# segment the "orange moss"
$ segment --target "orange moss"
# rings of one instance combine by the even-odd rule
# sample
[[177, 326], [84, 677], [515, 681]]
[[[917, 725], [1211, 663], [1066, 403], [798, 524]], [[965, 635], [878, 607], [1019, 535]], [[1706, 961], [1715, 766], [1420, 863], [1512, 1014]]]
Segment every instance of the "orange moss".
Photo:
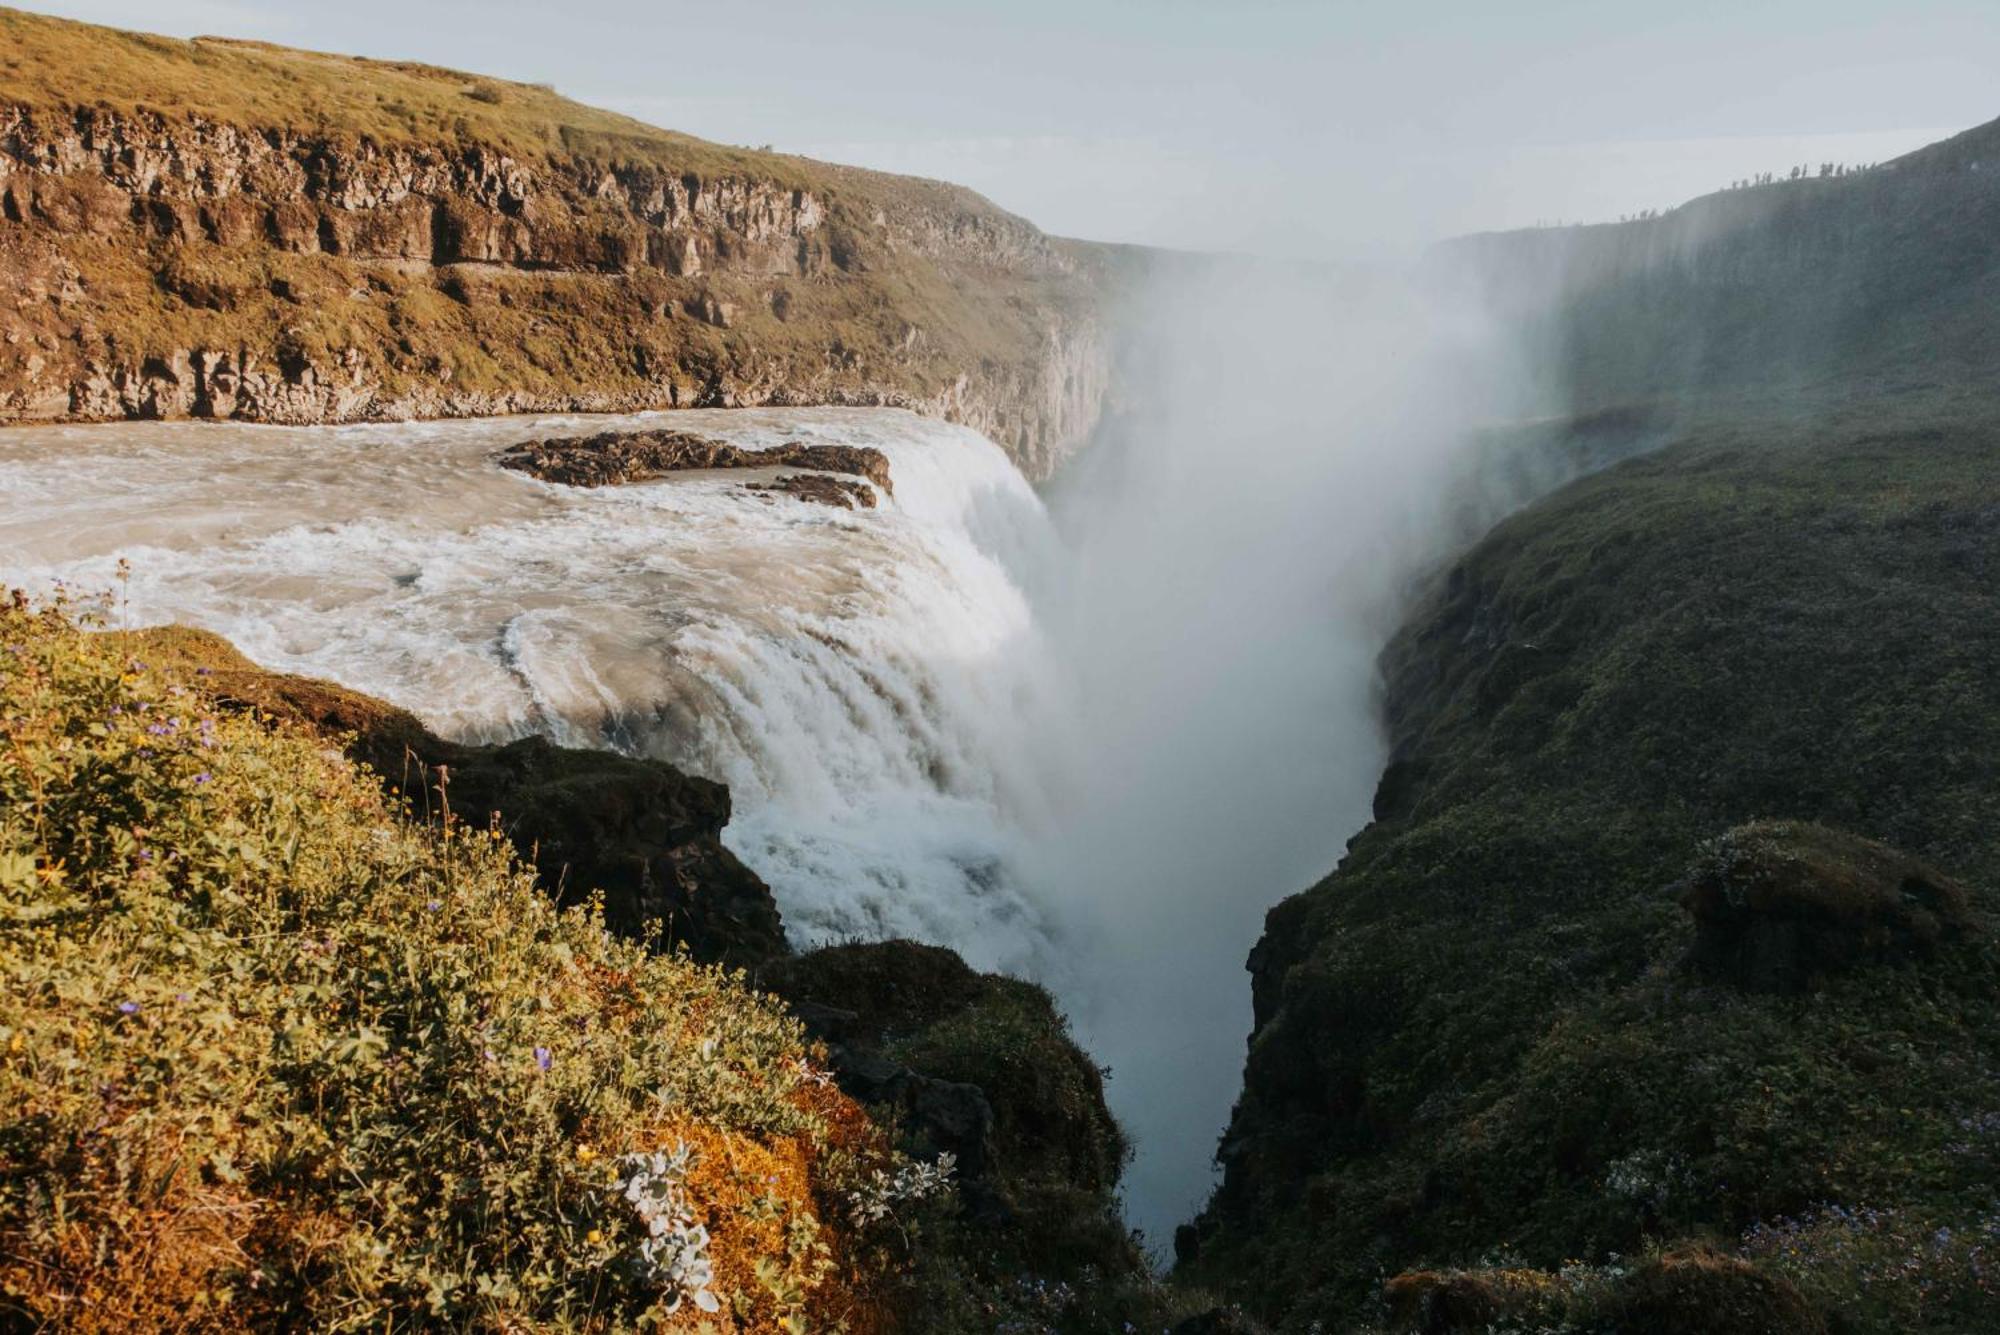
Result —
[[1502, 1318], [1536, 1313], [1546, 1305], [1555, 1282], [1549, 1274], [1529, 1269], [1491, 1269], [1472, 1271], [1413, 1270], [1396, 1275], [1385, 1284], [1383, 1294], [1394, 1330], [1421, 1332], [1426, 1335], [1483, 1330]]
[[[145, 1208], [133, 1203], [137, 1193], [121, 1190], [118, 1179], [134, 1172], [91, 1153], [82, 1173], [101, 1187], [82, 1201], [67, 1201], [73, 1212], [50, 1221], [44, 1247], [0, 1255], [0, 1305], [77, 1335], [144, 1330], [195, 1330], [239, 1327], [243, 1317], [232, 1309], [231, 1277], [242, 1273], [248, 1240], [264, 1207], [239, 1193], [192, 1185], [193, 1173], [173, 1175]], [[149, 1146], [155, 1169], [166, 1166], [172, 1146]]]

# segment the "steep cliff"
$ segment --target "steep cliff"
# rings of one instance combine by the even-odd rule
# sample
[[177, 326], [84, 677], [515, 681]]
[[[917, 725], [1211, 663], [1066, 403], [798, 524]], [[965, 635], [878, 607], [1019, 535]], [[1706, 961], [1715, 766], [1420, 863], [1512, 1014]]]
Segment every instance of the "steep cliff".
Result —
[[1284, 1328], [1750, 1330], [1973, 1330], [1990, 1318], [1991, 1177], [2000, 1166], [2000, 947], [1994, 936], [2000, 664], [1991, 579], [2000, 566], [2000, 498], [1991, 464], [2000, 432], [1993, 184], [1974, 168], [1991, 127], [1869, 175], [1726, 194], [1654, 223], [1468, 242], [1584, 409], [1640, 403], [1661, 447], [1571, 485], [1504, 522], [1438, 575], [1382, 658], [1391, 758], [1368, 826], [1327, 880], [1274, 908], [1251, 961], [1256, 1012], [1243, 1092], [1220, 1150], [1224, 1184], [1181, 1242], [1181, 1273], [1237, 1296]]
[[1118, 265], [1111, 251], [1053, 239], [959, 187], [704, 143], [567, 101], [548, 90], [410, 64], [367, 61], [217, 39], [175, 41], [0, 11], [0, 270], [15, 298], [0, 314], [0, 421], [192, 416], [293, 423], [528, 411], [805, 403], [896, 404], [966, 422], [999, 440], [1032, 476], [1045, 475], [1094, 425], [1109, 384], [1104, 304]]

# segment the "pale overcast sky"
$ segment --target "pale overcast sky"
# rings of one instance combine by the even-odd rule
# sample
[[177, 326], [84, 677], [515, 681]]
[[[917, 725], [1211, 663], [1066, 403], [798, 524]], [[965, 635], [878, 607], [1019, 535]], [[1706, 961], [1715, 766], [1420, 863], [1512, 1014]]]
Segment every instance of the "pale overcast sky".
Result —
[[1544, 220], [1595, 220], [1675, 203], [1749, 173], [1822, 160], [1875, 161], [2000, 114], [2000, 0], [1560, 0], [1349, 3], [1342, 0], [1022, 0], [978, 4], [957, 0], [571, 0], [559, 5], [502, 0], [49, 0], [30, 9], [175, 35], [218, 33], [381, 57], [417, 59], [557, 86], [563, 93], [709, 138], [960, 180], [1057, 233], [1169, 245], [1323, 255]]

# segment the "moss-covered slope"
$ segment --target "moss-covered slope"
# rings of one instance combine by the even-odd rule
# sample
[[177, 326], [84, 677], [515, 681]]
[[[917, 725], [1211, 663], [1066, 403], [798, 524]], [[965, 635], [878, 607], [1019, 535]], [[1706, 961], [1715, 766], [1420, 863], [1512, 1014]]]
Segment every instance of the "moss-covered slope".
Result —
[[[136, 662], [122, 644], [17, 601], [0, 609], [0, 1326], [71, 1331], [414, 1328], [791, 1330], [799, 1323], [878, 1328], [889, 1274], [853, 1202], [877, 1196], [870, 1173], [898, 1170], [884, 1135], [819, 1071], [797, 1022], [723, 972], [619, 940], [586, 910], [557, 910], [497, 836], [404, 821], [375, 781], [308, 732], [216, 711], [175, 673]], [[883, 1204], [891, 1216], [915, 1207], [909, 1191]]]
[[[2000, 968], [1990, 888], [2000, 876], [2000, 623], [1992, 583], [2000, 568], [2000, 418], [1903, 408], [1892, 418], [1714, 426], [1572, 487], [1506, 522], [1449, 571], [1385, 656], [1394, 756], [1373, 823], [1327, 882], [1275, 908], [1253, 962], [1258, 1013], [1242, 1099], [1222, 1151], [1227, 1181], [1202, 1221], [1194, 1273], [1291, 1320], [1362, 1321], [1373, 1280], [1420, 1262], [1468, 1264], [1499, 1253], [1551, 1268], [1693, 1233], [1723, 1239], [1827, 1205], [1899, 1210], [1938, 1228], [1991, 1227], [2000, 1099]], [[1897, 853], [1847, 851], [1840, 835], [1781, 832], [1768, 878], [1718, 872], [1760, 836], [1708, 844], [1745, 821], [1815, 821], [1931, 860], [1950, 873], [1898, 871]], [[1932, 1257], [1941, 1289], [1973, 1284], [1963, 1256]], [[1691, 919], [1702, 884], [1737, 928]], [[1738, 944], [1744, 932], [1768, 943], [1775, 972]]]
[[1999, 132], [1989, 126], [1874, 172], [1723, 194], [1643, 224], [1475, 239], [1465, 244], [1583, 417], [1578, 439], [1533, 446], [1588, 451], [1587, 425], [1642, 405], [1651, 452], [1579, 481], [1506, 520], [1436, 578], [1382, 658], [1391, 755], [1370, 824], [1326, 881], [1274, 908], [1251, 962], [1257, 1010], [1243, 1093], [1221, 1150], [1225, 1183], [1183, 1243], [1182, 1269], [1295, 1330], [1395, 1324], [1440, 1331], [1509, 1320], [1555, 1329], [1980, 1329], [1991, 1314], [2000, 1237], [2000, 948], [1994, 937], [2000, 825], [2000, 406], [1995, 399], [2000, 181], [1976, 167]]

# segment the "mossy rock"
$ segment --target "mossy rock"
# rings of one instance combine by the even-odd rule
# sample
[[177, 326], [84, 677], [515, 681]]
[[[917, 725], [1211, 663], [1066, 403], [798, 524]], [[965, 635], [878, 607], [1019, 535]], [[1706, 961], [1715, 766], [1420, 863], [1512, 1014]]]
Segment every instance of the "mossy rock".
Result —
[[1522, 1319], [1546, 1315], [1551, 1305], [1553, 1281], [1545, 1272], [1526, 1269], [1485, 1269], [1481, 1270], [1414, 1270], [1393, 1276], [1382, 1291], [1391, 1330], [1426, 1335], [1455, 1335], [1459, 1332], [1485, 1331], [1504, 1319]]
[[909, 941], [838, 944], [770, 963], [756, 972], [756, 980], [785, 1000], [829, 1046], [830, 1062], [845, 1091], [883, 1114], [915, 1157], [950, 1151], [959, 1161], [964, 1212], [952, 1224], [965, 1265], [956, 1282], [1005, 1285], [1024, 1273], [1046, 1284], [1133, 1282], [1145, 1273], [1142, 1259], [1118, 1217], [1115, 1192], [1127, 1155], [1126, 1139], [1105, 1103], [1102, 1072], [1076, 1043], [1048, 992], [1033, 983], [974, 970], [950, 950]]
[[1678, 897], [1698, 927], [1689, 962], [1700, 971], [1756, 991], [1800, 992], [1827, 975], [1872, 963], [1894, 964], [1930, 958], [1943, 944], [1977, 928], [1966, 888], [1923, 861], [1874, 842], [1805, 822], [1765, 822], [1736, 827], [1709, 844]]
[[1826, 1335], [1828, 1324], [1789, 1281], [1768, 1274], [1742, 1260], [1706, 1246], [1696, 1245], [1666, 1252], [1640, 1266], [1617, 1286], [1604, 1312], [1616, 1330], [1665, 1335]]

